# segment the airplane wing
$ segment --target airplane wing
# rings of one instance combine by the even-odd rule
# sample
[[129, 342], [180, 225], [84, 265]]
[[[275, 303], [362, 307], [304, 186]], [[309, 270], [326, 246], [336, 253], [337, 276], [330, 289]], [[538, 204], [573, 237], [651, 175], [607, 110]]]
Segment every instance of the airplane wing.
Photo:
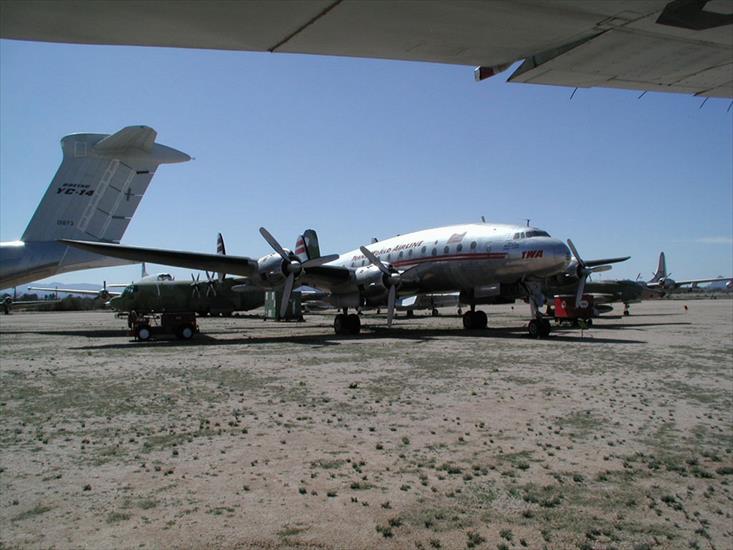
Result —
[[251, 258], [238, 256], [200, 253], [128, 246], [106, 243], [71, 240], [64, 240], [59, 241], [75, 248], [118, 258], [132, 260], [136, 262], [143, 261], [160, 264], [187, 268], [229, 273], [241, 276], [251, 276], [257, 272], [257, 261]]
[[525, 60], [508, 81], [578, 87], [604, 87], [685, 93], [711, 97], [733, 97], [733, 39], [731, 6], [721, 1], [691, 0], [626, 0], [602, 1], [580, 0], [498, 0], [487, 2], [464, 0], [403, 0], [381, 1], [348, 0], [212, 1], [123, 0], [25, 0], [0, 4], [0, 38], [70, 43], [132, 45], [313, 54], [432, 62], [474, 66], [477, 81], [495, 75], [517, 61]]
[[29, 286], [27, 290], [69, 294], [92, 295], [99, 296], [106, 293], [110, 297], [118, 296], [122, 293], [98, 289], [100, 290], [79, 289], [70, 289], [51, 287], [33, 287]]
[[630, 259], [630, 255], [625, 257], [620, 257], [603, 259], [589, 260], [584, 260], [585, 265], [588, 267], [593, 267], [601, 265], [617, 263], [626, 261], [626, 260]]
[[680, 281], [675, 281], [676, 286], [693, 285], [699, 284], [716, 282], [723, 281], [732, 281], [733, 279], [724, 277], [723, 278], [717, 277], [719, 278], [699, 279]]

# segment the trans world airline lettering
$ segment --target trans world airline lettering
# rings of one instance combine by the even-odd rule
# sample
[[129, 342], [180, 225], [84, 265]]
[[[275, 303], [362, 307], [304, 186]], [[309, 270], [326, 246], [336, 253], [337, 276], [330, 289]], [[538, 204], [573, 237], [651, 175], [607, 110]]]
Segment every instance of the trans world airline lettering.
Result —
[[[379, 257], [379, 256], [393, 252], [397, 252], [405, 250], [412, 248], [416, 248], [422, 245], [424, 241], [420, 241], [397, 245], [394, 247], [386, 248], [378, 250], [373, 251], [374, 254]], [[361, 255], [354, 255], [351, 260], [354, 261], [365, 259], [365, 256]]]
[[523, 251], [522, 254], [522, 259], [526, 259], [541, 258], [543, 257], [543, 250], [539, 249], [541, 250], [535, 250]]

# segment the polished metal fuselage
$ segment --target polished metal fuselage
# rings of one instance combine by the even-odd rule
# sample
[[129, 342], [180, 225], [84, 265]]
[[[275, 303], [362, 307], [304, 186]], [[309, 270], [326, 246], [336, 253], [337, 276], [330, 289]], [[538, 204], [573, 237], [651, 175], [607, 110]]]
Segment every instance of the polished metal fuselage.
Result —
[[[450, 226], [419, 231], [386, 239], [367, 246], [381, 261], [402, 272], [405, 281], [421, 291], [470, 291], [483, 286], [498, 283], [512, 283], [522, 280], [539, 280], [564, 272], [572, 259], [569, 249], [563, 242], [548, 236], [514, 237], [537, 230], [522, 226], [485, 224], [481, 223]], [[357, 249], [340, 255], [339, 259], [327, 265], [331, 265], [349, 268], [356, 274], [359, 269], [371, 269], [369, 260]], [[355, 281], [353, 280], [331, 289], [335, 293], [344, 293], [355, 290]]]

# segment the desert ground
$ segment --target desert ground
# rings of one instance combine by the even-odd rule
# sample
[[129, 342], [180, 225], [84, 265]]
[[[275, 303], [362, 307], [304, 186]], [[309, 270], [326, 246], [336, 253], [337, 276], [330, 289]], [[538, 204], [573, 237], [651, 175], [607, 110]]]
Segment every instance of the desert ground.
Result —
[[331, 314], [307, 316], [304, 323], [277, 323], [256, 317], [200, 320], [202, 332], [192, 343], [165, 338], [141, 344], [127, 336], [125, 323], [108, 312], [21, 313], [0, 317], [0, 548], [494, 548], [498, 549], [541, 548], [733, 548], [733, 301], [725, 300], [650, 302], [633, 306], [632, 317], [610, 316], [585, 331], [562, 329], [539, 341], [526, 336], [526, 305], [488, 307], [490, 329], [466, 332], [452, 309], [437, 317], [401, 318], [387, 331], [384, 316], [364, 315], [361, 337], [334, 336]]

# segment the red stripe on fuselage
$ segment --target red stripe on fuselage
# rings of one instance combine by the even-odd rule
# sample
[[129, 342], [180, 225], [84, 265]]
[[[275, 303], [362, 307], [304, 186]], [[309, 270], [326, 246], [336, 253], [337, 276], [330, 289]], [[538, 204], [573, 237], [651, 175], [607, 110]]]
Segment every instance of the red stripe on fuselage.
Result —
[[407, 265], [414, 265], [429, 262], [452, 261], [485, 260], [501, 260], [506, 258], [509, 254], [498, 252], [496, 253], [485, 253], [471, 254], [473, 253], [423, 257], [421, 258], [410, 258], [399, 260], [391, 263], [395, 267], [399, 267]]

